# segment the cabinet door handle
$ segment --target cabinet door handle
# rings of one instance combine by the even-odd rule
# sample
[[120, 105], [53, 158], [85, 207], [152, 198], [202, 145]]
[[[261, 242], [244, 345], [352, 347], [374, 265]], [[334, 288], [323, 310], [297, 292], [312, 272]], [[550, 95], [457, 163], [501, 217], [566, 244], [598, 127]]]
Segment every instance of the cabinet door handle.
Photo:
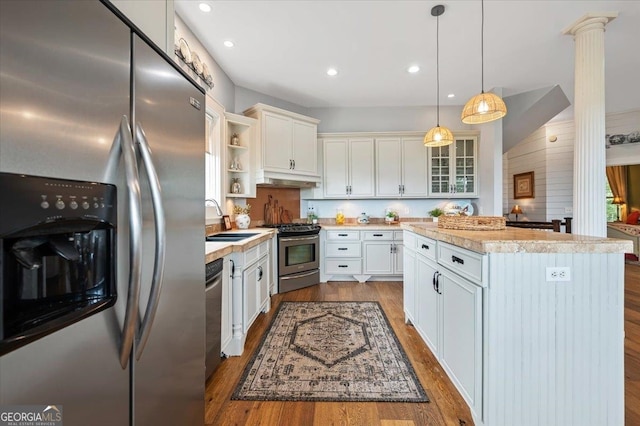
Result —
[[263, 276], [263, 268], [260, 266], [258, 266], [258, 273], [259, 271], [258, 277], [258, 281], [262, 281], [261, 280]]
[[338, 250], [341, 251], [346, 251], [349, 249], [344, 247], [339, 247]]
[[453, 263], [458, 263], [462, 265], [464, 264], [464, 259], [458, 257], [454, 255], [453, 254], [451, 259]]
[[339, 268], [348, 268], [348, 265], [338, 265]]
[[422, 249], [429, 250], [429, 246], [426, 244], [422, 244], [421, 247]]
[[398, 185], [398, 190], [399, 194], [402, 194], [402, 185]]
[[296, 167], [295, 159], [291, 161], [293, 161], [293, 169], [297, 168]]
[[374, 237], [383, 237], [383, 234], [373, 234]]
[[442, 294], [442, 293], [439, 289], [439, 279], [442, 274], [438, 272], [437, 274], [436, 281], [436, 291], [438, 294]]
[[436, 279], [438, 272], [439, 271], [435, 271], [432, 278], [432, 286], [435, 292], [436, 291], [437, 293], [436, 284]]
[[338, 236], [342, 237], [346, 237], [349, 235], [347, 234], [338, 234]]
[[231, 265], [231, 276], [232, 278], [235, 273], [235, 264], [233, 260], [229, 260], [229, 261]]

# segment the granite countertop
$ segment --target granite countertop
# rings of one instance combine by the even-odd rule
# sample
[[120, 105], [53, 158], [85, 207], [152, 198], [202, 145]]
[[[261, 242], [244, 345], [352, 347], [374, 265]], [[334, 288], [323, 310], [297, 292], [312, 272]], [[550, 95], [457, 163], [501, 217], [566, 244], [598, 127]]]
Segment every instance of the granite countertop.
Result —
[[205, 263], [208, 263], [225, 256], [233, 252], [243, 252], [263, 242], [272, 238], [276, 235], [276, 230], [267, 228], [249, 228], [251, 229], [241, 230], [235, 229], [228, 232], [239, 233], [257, 233], [259, 234], [241, 241], [233, 242], [205, 242]]
[[632, 252], [632, 241], [562, 233], [522, 228], [508, 227], [504, 230], [496, 231], [478, 231], [454, 230], [439, 228], [437, 223], [401, 223], [400, 228], [437, 240], [441, 241], [481, 253], [619, 253]]

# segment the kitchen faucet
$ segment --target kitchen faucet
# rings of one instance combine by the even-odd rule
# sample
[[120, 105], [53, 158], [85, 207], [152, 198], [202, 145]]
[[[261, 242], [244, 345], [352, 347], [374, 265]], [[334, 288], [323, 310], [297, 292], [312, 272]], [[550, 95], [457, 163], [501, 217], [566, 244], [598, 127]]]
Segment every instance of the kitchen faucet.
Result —
[[219, 204], [218, 203], [215, 199], [206, 199], [205, 202], [205, 206], [209, 204], [207, 203], [213, 203], [216, 209], [216, 214], [219, 216], [223, 216], [223, 214]]

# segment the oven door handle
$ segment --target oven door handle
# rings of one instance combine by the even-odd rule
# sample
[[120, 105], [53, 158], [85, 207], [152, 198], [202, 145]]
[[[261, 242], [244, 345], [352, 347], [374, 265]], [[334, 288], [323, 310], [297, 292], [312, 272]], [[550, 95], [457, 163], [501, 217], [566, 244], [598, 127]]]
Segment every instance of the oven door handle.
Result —
[[299, 274], [280, 277], [280, 280], [288, 280], [300, 278], [316, 274], [318, 273], [318, 270], [312, 270], [314, 271]]
[[138, 307], [140, 295], [140, 287], [142, 271], [141, 266], [141, 256], [142, 218], [139, 174], [134, 144], [128, 118], [123, 115], [118, 131], [115, 136], [111, 150], [107, 167], [107, 173], [115, 172], [121, 153], [123, 158], [128, 200], [129, 218], [129, 268], [128, 287], [124, 321], [122, 329], [120, 345], [120, 361], [122, 369], [126, 369], [131, 355], [138, 317]]
[[136, 141], [140, 148], [141, 155], [148, 177], [154, 214], [155, 232], [155, 246], [154, 269], [151, 287], [146, 310], [137, 335], [135, 348], [136, 360], [139, 360], [143, 352], [150, 334], [159, 302], [162, 289], [165, 262], [166, 240], [166, 234], [165, 215], [162, 202], [162, 192], [160, 183], [153, 160], [150, 148], [144, 130], [138, 122], [136, 125]]
[[279, 241], [283, 242], [296, 241], [312, 240], [316, 240], [319, 238], [318, 235], [313, 235], [315, 236], [307, 237], [280, 237]]

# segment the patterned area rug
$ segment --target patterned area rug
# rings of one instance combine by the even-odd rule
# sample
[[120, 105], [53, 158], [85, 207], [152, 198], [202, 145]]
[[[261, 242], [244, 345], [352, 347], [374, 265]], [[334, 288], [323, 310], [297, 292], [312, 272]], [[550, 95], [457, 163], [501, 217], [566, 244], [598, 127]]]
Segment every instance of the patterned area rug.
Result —
[[333, 401], [364, 401], [425, 402], [429, 401], [408, 359], [379, 304], [375, 302], [282, 302], [270, 326], [254, 356], [247, 366], [231, 399], [244, 400]]

